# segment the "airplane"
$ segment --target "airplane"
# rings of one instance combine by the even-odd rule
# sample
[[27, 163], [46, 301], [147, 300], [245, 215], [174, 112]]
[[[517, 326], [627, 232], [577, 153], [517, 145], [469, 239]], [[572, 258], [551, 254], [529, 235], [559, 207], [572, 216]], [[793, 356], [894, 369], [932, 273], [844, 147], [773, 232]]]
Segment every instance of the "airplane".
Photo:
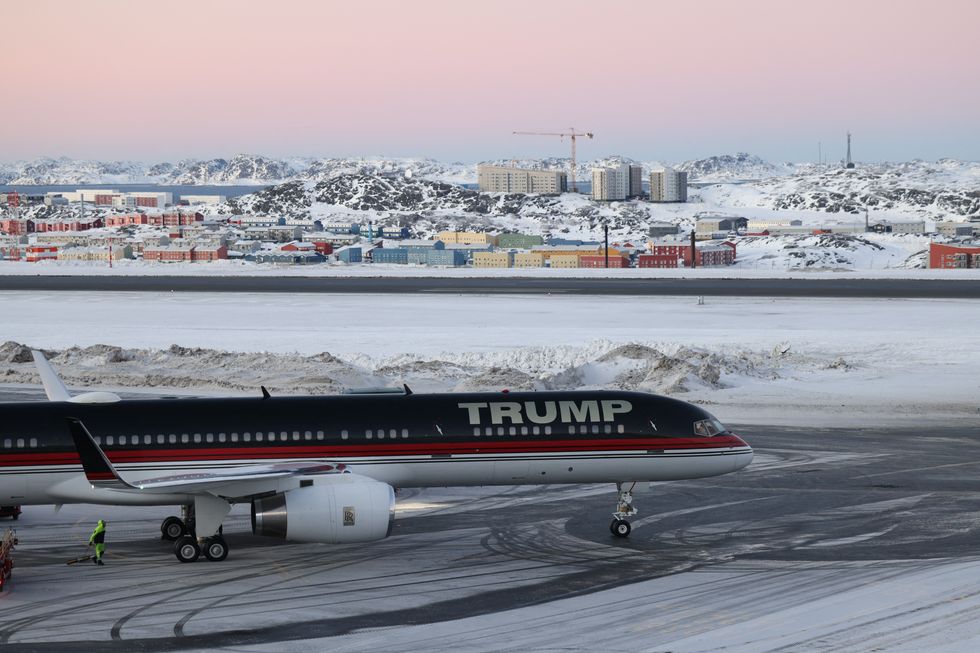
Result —
[[754, 456], [751, 447], [704, 409], [676, 399], [646, 393], [619, 391], [565, 391], [414, 394], [410, 389], [370, 389], [329, 396], [271, 396], [263, 386], [261, 397], [153, 399], [124, 400], [110, 392], [87, 392], [73, 396], [40, 352], [33, 353], [49, 402], [0, 403], [0, 504], [181, 505], [181, 517], [170, 516], [161, 523], [162, 537], [172, 541], [178, 561], [225, 560], [229, 550], [220, 528], [233, 503], [251, 503], [252, 533], [300, 542], [345, 543], [381, 540], [392, 532], [396, 488], [538, 484], [616, 483], [619, 496], [609, 531], [618, 538], [630, 535], [634, 493], [640, 483], [710, 477], [746, 468]]

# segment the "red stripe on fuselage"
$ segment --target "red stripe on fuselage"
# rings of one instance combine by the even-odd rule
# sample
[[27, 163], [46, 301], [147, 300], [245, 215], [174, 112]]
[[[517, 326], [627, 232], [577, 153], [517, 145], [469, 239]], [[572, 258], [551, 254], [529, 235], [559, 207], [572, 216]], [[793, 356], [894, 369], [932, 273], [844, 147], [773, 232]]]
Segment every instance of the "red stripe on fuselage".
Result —
[[[292, 445], [242, 446], [216, 448], [212, 447], [169, 449], [129, 449], [104, 451], [112, 463], [127, 463], [197, 461], [253, 459], [364, 457], [391, 455], [439, 455], [497, 453], [554, 453], [610, 450], [644, 452], [651, 450], [692, 450], [747, 446], [738, 436], [720, 436], [712, 438], [642, 438], [538, 440], [510, 440], [508, 436], [488, 436], [486, 440], [475, 440], [464, 442], [379, 442], [372, 444]], [[40, 452], [26, 452], [5, 455], [0, 463], [0, 467], [69, 464], [81, 462], [75, 452], [46, 453]]]

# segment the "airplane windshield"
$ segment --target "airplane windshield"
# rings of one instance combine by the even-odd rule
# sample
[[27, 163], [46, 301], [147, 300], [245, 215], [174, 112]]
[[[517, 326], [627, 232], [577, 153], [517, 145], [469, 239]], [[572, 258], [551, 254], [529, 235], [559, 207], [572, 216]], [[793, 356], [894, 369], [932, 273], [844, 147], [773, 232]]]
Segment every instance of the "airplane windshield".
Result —
[[694, 422], [693, 426], [695, 435], [702, 437], [711, 437], [727, 431], [727, 428], [715, 418], [710, 418]]

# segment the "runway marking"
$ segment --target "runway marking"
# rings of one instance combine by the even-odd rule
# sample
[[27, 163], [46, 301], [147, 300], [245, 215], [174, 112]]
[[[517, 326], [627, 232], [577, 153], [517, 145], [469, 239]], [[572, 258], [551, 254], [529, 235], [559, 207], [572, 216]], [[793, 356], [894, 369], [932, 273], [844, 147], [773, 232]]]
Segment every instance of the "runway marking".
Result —
[[908, 468], [904, 469], [865, 475], [867, 477], [877, 477], [896, 474], [907, 474], [913, 472], [925, 471], [939, 469], [956, 467], [977, 465], [980, 464], [980, 460], [972, 461], [939, 465], [926, 467]]
[[728, 502], [693, 508], [672, 511], [664, 513], [660, 513], [641, 519], [630, 522], [633, 529], [667, 518], [682, 515], [692, 514], [709, 510], [754, 502], [770, 500], [776, 498], [776, 496], [769, 496], [744, 500]]

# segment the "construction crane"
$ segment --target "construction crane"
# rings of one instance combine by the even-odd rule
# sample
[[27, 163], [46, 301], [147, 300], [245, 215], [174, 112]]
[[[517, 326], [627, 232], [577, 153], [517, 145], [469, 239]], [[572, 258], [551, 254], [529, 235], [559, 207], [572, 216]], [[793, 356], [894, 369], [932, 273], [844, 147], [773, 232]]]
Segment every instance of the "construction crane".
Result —
[[577, 192], [576, 175], [576, 141], [577, 137], [585, 136], [592, 140], [594, 136], [592, 132], [577, 132], [574, 127], [565, 132], [542, 132], [520, 131], [514, 131], [513, 134], [518, 135], [534, 135], [557, 136], [563, 138], [570, 137], [571, 143], [571, 172], [570, 179], [572, 192]]

